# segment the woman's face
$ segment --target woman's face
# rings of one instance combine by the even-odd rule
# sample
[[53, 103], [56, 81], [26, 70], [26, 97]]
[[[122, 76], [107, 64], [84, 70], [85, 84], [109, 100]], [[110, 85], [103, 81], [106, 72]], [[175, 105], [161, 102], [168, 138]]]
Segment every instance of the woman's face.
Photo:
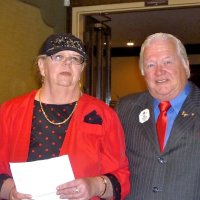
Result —
[[41, 75], [44, 77], [44, 84], [45, 84], [51, 87], [56, 86], [69, 87], [73, 88], [77, 86], [79, 83], [80, 78], [84, 67], [84, 63], [82, 63], [84, 60], [79, 53], [73, 51], [65, 50], [52, 55], [53, 56], [48, 56], [44, 58], [40, 58], [38, 61], [38, 65], [40, 70]]
[[187, 63], [187, 66], [183, 66], [183, 62], [177, 52], [175, 45], [172, 41], [168, 40], [158, 40], [154, 41], [147, 46], [144, 51], [144, 76], [148, 86], [150, 92], [153, 97], [162, 101], [165, 100], [170, 100], [176, 97], [183, 89], [187, 81], [186, 70], [189, 70], [189, 63]]

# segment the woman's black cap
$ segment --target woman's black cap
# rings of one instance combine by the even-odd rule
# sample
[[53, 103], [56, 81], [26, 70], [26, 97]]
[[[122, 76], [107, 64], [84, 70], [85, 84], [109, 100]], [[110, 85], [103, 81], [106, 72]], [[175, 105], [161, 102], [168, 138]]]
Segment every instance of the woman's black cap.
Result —
[[40, 55], [45, 55], [50, 56], [58, 52], [65, 50], [69, 50], [74, 51], [78, 53], [84, 57], [86, 60], [87, 56], [83, 43], [81, 40], [70, 33], [63, 33], [61, 34], [53, 34], [48, 37], [43, 44], [39, 52]]

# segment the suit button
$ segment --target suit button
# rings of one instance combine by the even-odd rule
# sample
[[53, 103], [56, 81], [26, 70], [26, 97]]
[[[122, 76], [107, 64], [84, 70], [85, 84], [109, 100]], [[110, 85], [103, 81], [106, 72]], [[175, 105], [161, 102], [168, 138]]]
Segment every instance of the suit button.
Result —
[[161, 191], [157, 188], [159, 187], [153, 187], [152, 191], [155, 192], [155, 193]]
[[165, 161], [164, 158], [160, 157], [158, 159], [159, 163], [163, 164], [166, 163], [166, 159]]

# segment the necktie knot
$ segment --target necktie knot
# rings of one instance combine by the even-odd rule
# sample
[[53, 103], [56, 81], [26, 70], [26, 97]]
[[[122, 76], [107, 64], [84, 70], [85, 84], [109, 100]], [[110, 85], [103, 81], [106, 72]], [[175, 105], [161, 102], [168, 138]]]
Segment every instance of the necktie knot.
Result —
[[159, 108], [161, 112], [168, 111], [168, 110], [171, 106], [170, 102], [168, 101], [164, 101], [159, 104]]

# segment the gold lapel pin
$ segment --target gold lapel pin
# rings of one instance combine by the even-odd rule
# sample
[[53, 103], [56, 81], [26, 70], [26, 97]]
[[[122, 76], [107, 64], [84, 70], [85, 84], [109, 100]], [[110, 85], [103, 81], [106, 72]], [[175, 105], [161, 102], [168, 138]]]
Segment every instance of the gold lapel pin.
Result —
[[[184, 111], [182, 111], [181, 115], [184, 117], [186, 117], [190, 115]], [[191, 116], [194, 116], [196, 114], [192, 113]]]

